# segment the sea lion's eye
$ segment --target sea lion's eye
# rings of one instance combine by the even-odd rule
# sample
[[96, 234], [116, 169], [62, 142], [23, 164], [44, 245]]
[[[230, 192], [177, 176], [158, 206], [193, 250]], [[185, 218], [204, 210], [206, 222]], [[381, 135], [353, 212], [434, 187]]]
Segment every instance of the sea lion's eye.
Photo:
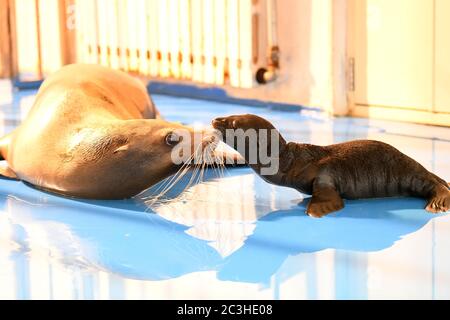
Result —
[[174, 146], [180, 142], [181, 141], [181, 137], [177, 134], [173, 132], [171, 132], [167, 134], [165, 138], [166, 144], [170, 146]]

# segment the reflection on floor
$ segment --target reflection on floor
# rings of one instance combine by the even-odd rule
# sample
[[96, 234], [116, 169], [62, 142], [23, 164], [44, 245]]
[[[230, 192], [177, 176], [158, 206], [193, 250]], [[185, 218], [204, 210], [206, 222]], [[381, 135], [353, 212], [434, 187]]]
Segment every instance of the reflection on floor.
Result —
[[[204, 181], [191, 187], [174, 201], [189, 177], [184, 178], [163, 204], [149, 207], [144, 198], [155, 190], [150, 190], [138, 198], [125, 201], [90, 201], [66, 199], [38, 191], [20, 182], [0, 178], [0, 298], [15, 299], [109, 299], [243, 298], [252, 299], [401, 298], [450, 299], [450, 215], [430, 215], [423, 210], [425, 201], [412, 198], [347, 201], [345, 210], [320, 220], [312, 219], [305, 215], [306, 196], [289, 189], [268, 185], [246, 167], [219, 172], [209, 169]], [[153, 98], [166, 119], [196, 125], [206, 125], [216, 116], [238, 113], [257, 113], [273, 121], [288, 139], [317, 144], [327, 144], [353, 139], [365, 138], [381, 140], [392, 144], [444, 178], [450, 179], [450, 129], [372, 120], [343, 118], [331, 119], [312, 111], [294, 113], [160, 96]], [[8, 83], [2, 82], [0, 86], [0, 133], [10, 132], [26, 114], [33, 101], [35, 92], [12, 93]]]

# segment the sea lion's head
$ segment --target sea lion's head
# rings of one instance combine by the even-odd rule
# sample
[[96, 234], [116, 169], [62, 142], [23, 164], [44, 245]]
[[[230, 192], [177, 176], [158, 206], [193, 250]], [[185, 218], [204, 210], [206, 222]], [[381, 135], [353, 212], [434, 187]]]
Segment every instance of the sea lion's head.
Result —
[[[177, 172], [182, 167], [201, 165], [205, 160], [210, 160], [215, 147], [219, 141], [218, 137], [214, 135], [215, 129], [196, 130], [191, 127], [176, 123], [155, 119], [148, 120], [131, 120], [103, 129], [83, 129], [70, 138], [68, 152], [64, 155], [66, 166], [66, 176], [73, 174], [76, 184], [71, 182], [71, 189], [77, 188], [83, 192], [72, 192], [77, 196], [92, 198], [124, 198], [133, 196]], [[64, 180], [69, 184], [69, 179]]]
[[213, 129], [195, 129], [189, 126], [161, 120], [149, 120], [152, 122], [151, 126], [141, 127], [137, 127], [130, 135], [128, 143], [128, 156], [134, 157], [136, 163], [142, 163], [143, 167], [142, 174], [147, 176], [146, 179], [152, 185], [176, 172], [182, 165], [191, 166], [198, 165], [210, 159], [214, 150], [219, 140]]

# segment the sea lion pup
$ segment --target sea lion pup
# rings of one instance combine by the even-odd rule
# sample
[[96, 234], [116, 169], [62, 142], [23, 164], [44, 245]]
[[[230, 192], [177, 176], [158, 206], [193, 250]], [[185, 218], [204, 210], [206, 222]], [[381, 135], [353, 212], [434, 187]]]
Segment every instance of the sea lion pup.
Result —
[[[218, 118], [212, 121], [213, 127], [220, 131], [223, 140], [232, 147], [236, 148], [239, 142], [237, 136], [227, 135], [227, 129], [246, 131], [250, 129], [255, 129], [257, 133], [257, 141], [251, 145], [251, 141], [246, 140], [244, 150], [238, 150], [252, 168], [264, 179], [270, 183], [294, 188], [303, 193], [313, 194], [306, 211], [309, 215], [315, 217], [321, 217], [329, 213], [342, 209], [344, 205], [342, 198], [353, 199], [404, 196], [415, 196], [427, 199], [426, 210], [433, 213], [445, 212], [450, 209], [450, 192], [448, 183], [427, 170], [418, 163], [395, 148], [383, 142], [367, 140], [359, 140], [326, 146], [318, 146], [291, 142], [287, 143], [271, 123], [264, 119], [255, 115], [247, 114]], [[278, 150], [270, 150], [277, 161], [279, 153], [279, 163], [275, 175], [263, 175], [262, 171], [268, 164], [263, 165], [259, 158], [255, 161], [248, 157], [252, 147], [257, 149], [255, 154], [261, 155], [262, 141], [268, 141], [268, 149], [273, 149], [274, 141], [280, 146]], [[274, 139], [262, 138], [260, 129], [274, 130]]]
[[119, 199], [128, 198], [137, 194], [176, 172], [183, 163], [174, 162], [172, 158], [174, 148], [178, 147], [180, 153], [187, 150], [188, 154], [180, 155], [189, 160], [194, 152], [211, 145], [214, 141], [206, 134], [200, 139], [194, 139], [195, 135], [204, 133], [183, 125], [162, 120], [142, 83], [126, 73], [95, 65], [75, 64], [64, 67], [46, 79], [39, 90], [32, 108], [20, 126], [0, 140], [0, 156], [7, 161], [7, 167], [0, 168], [0, 174], [7, 177], [20, 179], [39, 188], [68, 196], [95, 199]]

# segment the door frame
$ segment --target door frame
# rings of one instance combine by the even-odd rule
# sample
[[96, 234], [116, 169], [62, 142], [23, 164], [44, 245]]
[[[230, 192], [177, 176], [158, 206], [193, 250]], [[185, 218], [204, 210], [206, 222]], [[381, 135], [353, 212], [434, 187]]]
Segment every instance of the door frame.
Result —
[[0, 77], [11, 78], [16, 76], [18, 72], [17, 49], [16, 42], [15, 19], [15, 8], [13, 0], [5, 0], [0, 2], [0, 30], [1, 38], [6, 40], [0, 42]]
[[[346, 32], [345, 48], [346, 54], [346, 98], [347, 106], [346, 111], [349, 116], [409, 122], [442, 126], [450, 126], [450, 113], [434, 112], [435, 102], [433, 101], [427, 111], [413, 110], [392, 107], [368, 105], [358, 105], [355, 98], [356, 89], [354, 79], [358, 75], [354, 74], [355, 70], [354, 66], [356, 53], [356, 39], [355, 35], [356, 27], [355, 15], [356, 11], [356, 0], [344, 0], [345, 4], [340, 4], [346, 8], [340, 8], [341, 11], [345, 10], [346, 14], [346, 18], [344, 23], [334, 16], [334, 27], [338, 29], [345, 28]], [[336, 114], [340, 114], [340, 112], [333, 112]]]

